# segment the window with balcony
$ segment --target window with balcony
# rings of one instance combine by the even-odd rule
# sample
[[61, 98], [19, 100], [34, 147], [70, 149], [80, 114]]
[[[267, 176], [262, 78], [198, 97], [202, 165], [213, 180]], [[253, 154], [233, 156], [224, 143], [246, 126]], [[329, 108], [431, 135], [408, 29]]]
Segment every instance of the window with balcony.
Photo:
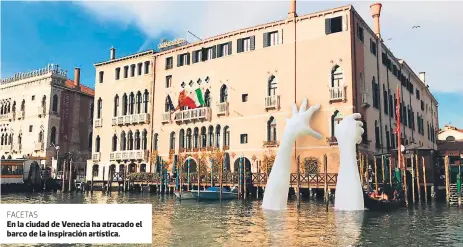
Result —
[[188, 128], [186, 134], [186, 147], [187, 149], [191, 149], [192, 147], [192, 132], [190, 128]]
[[135, 97], [135, 96], [133, 92], [131, 92], [129, 98], [129, 115], [135, 114], [134, 113]]
[[115, 133], [112, 138], [112, 150], [113, 152], [117, 151], [117, 137]]
[[263, 34], [263, 45], [264, 49], [266, 47], [278, 45], [279, 43], [278, 31], [273, 31], [271, 32], [267, 32]]
[[120, 74], [121, 70], [119, 66], [118, 68], [115, 69], [115, 80], [119, 80], [120, 78]]
[[209, 88], [208, 90], [207, 88], [204, 94], [204, 103], [205, 107], [211, 107], [211, 101]]
[[325, 34], [330, 34], [340, 32], [342, 32], [342, 16], [337, 16], [339, 17], [329, 18], [325, 19]]
[[217, 57], [222, 57], [227, 56], [232, 54], [232, 43], [231, 41], [229, 42], [217, 45], [217, 48], [218, 52]]
[[331, 117], [331, 136], [332, 138], [335, 137], [335, 130], [338, 124], [342, 121], [343, 117], [343, 116], [337, 109]]
[[173, 67], [173, 57], [167, 57], [166, 60], [166, 64], [165, 68], [168, 69], [172, 69]]
[[97, 113], [97, 119], [100, 119], [102, 115], [102, 99], [100, 98], [98, 99], [97, 108], [98, 106]]
[[270, 142], [276, 142], [277, 138], [277, 125], [276, 120], [272, 115], [267, 122], [267, 141]]
[[53, 144], [57, 144], [56, 141], [56, 127], [53, 126], [51, 129], [50, 138], [50, 143]]
[[128, 100], [127, 95], [125, 92], [122, 98], [122, 114], [120, 115], [127, 115], [128, 111]]
[[144, 74], [148, 74], [149, 72], [150, 65], [150, 61], [145, 61], [144, 64]]
[[228, 101], [228, 92], [227, 87], [225, 84], [221, 86], [220, 93], [220, 103], [223, 103]]
[[181, 129], [179, 132], [179, 149], [181, 149], [185, 148], [185, 133], [184, 129]]
[[223, 133], [224, 137], [223, 144], [224, 148], [226, 145], [229, 149], [230, 145], [230, 130], [229, 126], [225, 126], [223, 130], [224, 134]]
[[208, 141], [208, 147], [213, 147], [214, 145], [214, 128], [213, 126], [209, 126], [208, 133], [209, 136]]
[[[58, 95], [54, 94], [56, 95], [53, 95], [52, 102], [52, 111], [53, 113], [57, 113], [58, 111]], [[23, 100], [23, 105], [21, 107], [21, 111], [24, 111], [23, 106], [25, 102]]]
[[114, 98], [114, 109], [113, 116], [116, 117], [118, 116], [118, 113], [119, 109], [118, 111], [119, 103], [119, 97], [116, 93], [116, 96]]
[[120, 149], [121, 151], [125, 151], [127, 148], [127, 142], [126, 135], [125, 131], [122, 131], [120, 135]]
[[141, 143], [140, 134], [139, 130], [136, 130], [135, 133], [135, 145], [134, 150], [140, 150], [141, 148]]
[[127, 150], [134, 150], [134, 141], [133, 134], [131, 130], [129, 130], [127, 137]]
[[136, 97], [136, 113], [139, 114], [141, 113], [142, 101], [142, 95], [140, 91], [138, 91]]
[[96, 143], [95, 152], [100, 152], [100, 138], [98, 135], [96, 138]]
[[124, 66], [124, 78], [128, 78], [129, 66]]
[[130, 73], [131, 71], [130, 76], [133, 77], [135, 76], [136, 65], [134, 64], [133, 64], [131, 65], [130, 66], [131, 70]]
[[201, 129], [201, 148], [205, 148], [207, 145], [206, 127], [203, 126]]
[[237, 53], [245, 52], [250, 51], [255, 49], [255, 36], [251, 36], [251, 37], [242, 38], [237, 40]]
[[216, 127], [216, 147], [219, 148], [220, 148], [220, 141], [221, 127], [222, 126], [218, 125]]
[[144, 99], [144, 113], [148, 113], [149, 103], [149, 93], [147, 89], [145, 89], [144, 94], [143, 101]]
[[199, 147], [199, 128], [197, 127], [194, 128], [193, 137], [193, 148], [195, 148], [195, 149]]

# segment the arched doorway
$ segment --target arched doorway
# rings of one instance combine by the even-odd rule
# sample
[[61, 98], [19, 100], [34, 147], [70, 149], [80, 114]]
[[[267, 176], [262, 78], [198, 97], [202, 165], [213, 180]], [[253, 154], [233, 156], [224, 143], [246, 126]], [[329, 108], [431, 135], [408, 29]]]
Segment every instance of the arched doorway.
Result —
[[188, 164], [190, 168], [189, 169], [190, 173], [196, 173], [197, 171], [197, 164], [195, 160], [196, 159], [190, 158], [189, 160], [187, 159], [184, 164], [183, 167], [182, 172], [184, 173], [188, 173]]
[[91, 175], [94, 177], [98, 177], [99, 170], [99, 166], [100, 165], [96, 164], [94, 166], [93, 164], [92, 171], [93, 174]]
[[111, 166], [110, 164], [109, 170], [112, 172], [110, 173], [114, 173], [116, 170], [116, 166], [117, 165], [113, 164]]
[[131, 174], [129, 173], [133, 173], [137, 172], [136, 165], [137, 164], [132, 163], [130, 164], [129, 165], [129, 169], [128, 173]]
[[235, 161], [234, 164], [234, 172], [237, 173], [239, 172], [240, 163], [240, 159], [242, 159], [242, 163], [243, 167], [244, 168], [246, 169], [246, 173], [251, 173], [251, 163], [249, 159], [245, 157], [240, 158], [239, 156]]

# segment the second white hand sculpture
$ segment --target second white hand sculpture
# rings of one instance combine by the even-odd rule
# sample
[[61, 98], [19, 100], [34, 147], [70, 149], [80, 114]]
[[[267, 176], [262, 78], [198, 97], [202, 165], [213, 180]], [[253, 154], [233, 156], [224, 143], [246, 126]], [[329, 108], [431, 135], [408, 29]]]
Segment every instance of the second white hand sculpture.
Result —
[[355, 113], [346, 117], [336, 126], [335, 133], [338, 143], [340, 154], [340, 161], [335, 194], [335, 210], [344, 211], [364, 210], [364, 202], [362, 186], [361, 186], [359, 173], [356, 160], [356, 144], [360, 144], [362, 140], [363, 128], [363, 123], [356, 120], [362, 116], [358, 113]]
[[274, 163], [266, 185], [262, 207], [268, 210], [282, 210], [286, 209], [290, 179], [290, 173], [292, 161], [292, 150], [295, 139], [299, 136], [310, 135], [318, 139], [322, 138], [320, 134], [312, 130], [309, 124], [310, 119], [313, 113], [319, 109], [321, 105], [311, 106], [307, 111], [307, 100], [305, 97], [298, 112], [296, 104], [293, 105], [292, 110], [292, 117], [286, 120], [286, 125], [281, 138], [280, 146], [276, 155]]

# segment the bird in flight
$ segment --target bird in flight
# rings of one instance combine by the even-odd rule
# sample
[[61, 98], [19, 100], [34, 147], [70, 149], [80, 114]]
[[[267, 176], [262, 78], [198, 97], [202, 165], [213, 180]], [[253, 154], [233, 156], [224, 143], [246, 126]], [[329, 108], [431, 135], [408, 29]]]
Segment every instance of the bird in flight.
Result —
[[416, 29], [421, 27], [420, 26], [413, 26], [412, 29]]

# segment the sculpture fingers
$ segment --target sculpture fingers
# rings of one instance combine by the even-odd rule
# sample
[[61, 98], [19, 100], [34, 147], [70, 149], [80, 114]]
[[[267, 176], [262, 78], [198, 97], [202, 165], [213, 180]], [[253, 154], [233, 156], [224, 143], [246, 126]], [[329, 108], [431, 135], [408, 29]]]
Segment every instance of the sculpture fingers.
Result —
[[304, 116], [310, 118], [314, 112], [319, 110], [320, 108], [320, 104], [316, 104], [318, 105], [312, 106], [305, 112], [304, 111]]
[[356, 144], [361, 144], [362, 140], [362, 136], [360, 136], [356, 138]]
[[307, 127], [304, 132], [306, 133], [304, 134], [310, 135], [317, 139], [321, 139], [322, 138], [321, 134], [313, 130], [309, 127]]
[[358, 120], [356, 124], [358, 125], [356, 126], [363, 127], [363, 122], [359, 121]]
[[359, 130], [362, 136], [363, 132], [364, 134], [364, 129], [363, 128], [359, 128]]
[[308, 102], [307, 103], [307, 98], [303, 98], [301, 106], [299, 110], [299, 113], [302, 113], [306, 111], [307, 106]]
[[292, 106], [292, 115], [296, 115], [298, 112], [297, 106], [295, 102]]
[[349, 115], [344, 118], [347, 119], [356, 119], [354, 120], [359, 119], [361, 118], [361, 114], [359, 113], [355, 113], [350, 115]]

